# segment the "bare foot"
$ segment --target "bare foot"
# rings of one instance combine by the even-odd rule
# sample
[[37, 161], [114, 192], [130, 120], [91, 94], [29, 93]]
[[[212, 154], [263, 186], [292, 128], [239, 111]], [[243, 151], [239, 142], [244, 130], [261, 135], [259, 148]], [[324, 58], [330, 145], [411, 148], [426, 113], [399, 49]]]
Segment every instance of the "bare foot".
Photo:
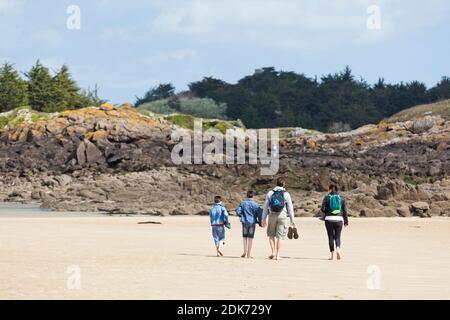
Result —
[[247, 256], [247, 259], [255, 259], [251, 256]]
[[222, 252], [218, 250], [217, 252], [218, 256], [222, 257], [223, 255], [223, 253]]
[[340, 251], [337, 251], [337, 260], [340, 260], [341, 259], [341, 255]]
[[241, 256], [241, 258], [245, 258], [246, 257], [246, 253], [243, 253]]
[[277, 256], [273, 259], [276, 260], [281, 260], [283, 259], [279, 256]]
[[328, 260], [334, 260], [334, 255], [333, 252]]

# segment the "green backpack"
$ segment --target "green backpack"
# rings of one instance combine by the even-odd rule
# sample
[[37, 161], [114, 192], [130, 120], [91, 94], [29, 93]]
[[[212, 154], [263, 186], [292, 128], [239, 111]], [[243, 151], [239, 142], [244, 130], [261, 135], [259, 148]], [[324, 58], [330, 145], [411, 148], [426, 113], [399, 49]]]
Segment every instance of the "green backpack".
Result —
[[330, 197], [330, 210], [331, 214], [335, 214], [336, 215], [340, 213], [341, 213], [341, 199], [340, 195], [336, 194], [332, 194], [328, 197]]

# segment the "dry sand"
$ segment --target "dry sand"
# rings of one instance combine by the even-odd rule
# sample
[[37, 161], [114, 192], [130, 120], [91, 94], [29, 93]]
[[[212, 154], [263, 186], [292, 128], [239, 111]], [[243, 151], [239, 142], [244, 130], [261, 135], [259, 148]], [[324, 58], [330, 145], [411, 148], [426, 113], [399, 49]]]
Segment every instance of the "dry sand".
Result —
[[[0, 299], [240, 299], [450, 299], [450, 219], [440, 218], [425, 219], [407, 218], [352, 219], [350, 227], [343, 231], [343, 261], [328, 261], [327, 241], [323, 223], [316, 219], [300, 219], [301, 239], [284, 241], [283, 261], [268, 261], [268, 243], [263, 229], [258, 228], [254, 248], [254, 260], [241, 259], [241, 230], [237, 218], [232, 217], [233, 229], [227, 232], [228, 240], [223, 249], [225, 257], [215, 258], [207, 217], [38, 217], [0, 217]], [[80, 289], [67, 288], [67, 282], [74, 279], [72, 271], [80, 267]], [[138, 224], [138, 221], [161, 221], [162, 225]]]

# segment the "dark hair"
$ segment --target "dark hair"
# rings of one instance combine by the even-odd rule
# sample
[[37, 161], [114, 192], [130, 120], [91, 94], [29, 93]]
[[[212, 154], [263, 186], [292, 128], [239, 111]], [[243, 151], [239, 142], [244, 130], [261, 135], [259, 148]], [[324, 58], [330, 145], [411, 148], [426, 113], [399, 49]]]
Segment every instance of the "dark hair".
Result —
[[329, 190], [331, 190], [335, 192], [338, 192], [338, 186], [335, 184], [330, 184], [329, 186]]
[[256, 193], [252, 190], [248, 190], [250, 191], [247, 191], [247, 198], [253, 198], [255, 194]]
[[282, 187], [286, 186], [285, 185], [285, 179], [282, 177], [278, 177], [280, 178], [277, 178], [276, 182], [277, 186]]
[[216, 197], [215, 195], [214, 202], [217, 203], [221, 202], [222, 198], [221, 196], [217, 195]]

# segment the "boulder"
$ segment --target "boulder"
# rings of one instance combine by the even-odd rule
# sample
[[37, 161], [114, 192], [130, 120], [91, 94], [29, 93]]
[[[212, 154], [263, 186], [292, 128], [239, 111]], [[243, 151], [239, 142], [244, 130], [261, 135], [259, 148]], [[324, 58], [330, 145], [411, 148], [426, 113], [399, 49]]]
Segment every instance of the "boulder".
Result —
[[415, 202], [411, 204], [411, 211], [414, 216], [425, 217], [431, 217], [431, 213], [429, 211], [430, 207], [429, 207], [428, 203], [424, 202]]
[[401, 206], [396, 208], [397, 214], [401, 217], [407, 217], [411, 216], [411, 213], [410, 208], [405, 205], [403, 205]]
[[99, 189], [81, 189], [83, 190], [78, 190], [77, 195], [78, 196], [83, 198], [87, 198], [93, 200], [99, 201], [103, 201], [107, 198], [103, 190]]
[[86, 163], [87, 162], [86, 157], [86, 147], [84, 143], [82, 142], [81, 142], [78, 147], [76, 153], [77, 161], [80, 166], [84, 166]]
[[103, 163], [105, 160], [102, 153], [93, 143], [88, 140], [84, 140], [84, 144], [86, 145], [86, 159], [87, 163], [91, 164], [98, 163]]
[[420, 202], [415, 202], [411, 204], [411, 206], [413, 209], [424, 210], [428, 210], [430, 209], [429, 204], [425, 202], [419, 201]]
[[102, 153], [93, 143], [86, 139], [84, 139], [79, 145], [76, 152], [78, 163], [79, 165], [83, 166], [91, 164], [100, 163], [98, 164], [105, 162], [105, 159]]
[[35, 190], [31, 192], [31, 196], [30, 196], [32, 200], [40, 200], [41, 198], [41, 192], [37, 190]]
[[54, 177], [54, 181], [55, 180], [58, 182], [59, 186], [63, 187], [71, 183], [72, 182], [72, 178], [68, 175], [64, 174], [60, 175], [58, 175]]

